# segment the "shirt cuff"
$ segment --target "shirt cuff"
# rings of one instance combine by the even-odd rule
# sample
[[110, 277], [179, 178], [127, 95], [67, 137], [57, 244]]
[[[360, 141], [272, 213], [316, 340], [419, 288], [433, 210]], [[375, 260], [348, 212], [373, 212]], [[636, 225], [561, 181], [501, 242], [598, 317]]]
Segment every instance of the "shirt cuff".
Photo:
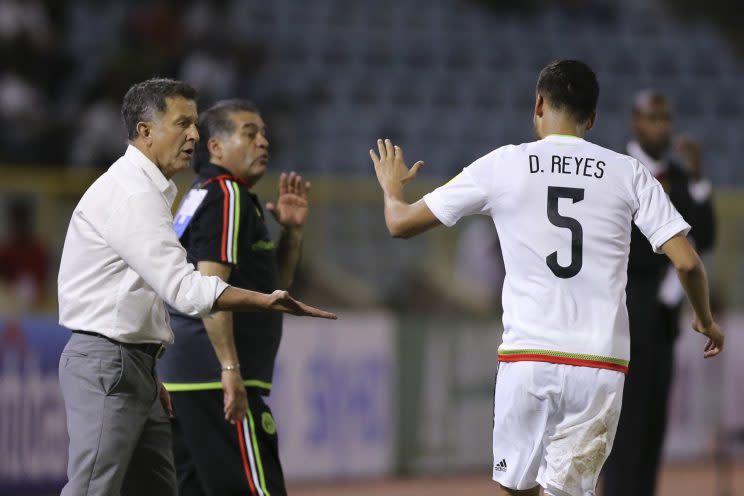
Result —
[[691, 226], [680, 216], [666, 224], [656, 231], [653, 235], [648, 238], [655, 253], [662, 253], [661, 246], [677, 234], [682, 233], [683, 235], [687, 235], [691, 229]]
[[219, 298], [222, 294], [229, 286], [223, 279], [217, 278], [218, 279], [215, 290], [215, 295], [213, 303], [211, 309], [209, 313], [214, 312], [214, 306]]
[[697, 181], [689, 183], [689, 192], [693, 200], [697, 203], [702, 203], [707, 201], [710, 197], [712, 193], [712, 183], [707, 179], [702, 179]]

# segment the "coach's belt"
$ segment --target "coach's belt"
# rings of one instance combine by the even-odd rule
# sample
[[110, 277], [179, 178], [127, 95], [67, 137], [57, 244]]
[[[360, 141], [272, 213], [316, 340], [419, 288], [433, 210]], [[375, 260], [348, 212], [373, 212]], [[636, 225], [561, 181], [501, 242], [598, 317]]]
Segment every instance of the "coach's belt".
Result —
[[165, 352], [166, 347], [161, 343], [126, 343], [115, 340], [107, 336], [95, 332], [75, 330], [71, 332], [102, 338], [128, 349], [135, 349], [143, 352], [157, 359], [161, 358]]

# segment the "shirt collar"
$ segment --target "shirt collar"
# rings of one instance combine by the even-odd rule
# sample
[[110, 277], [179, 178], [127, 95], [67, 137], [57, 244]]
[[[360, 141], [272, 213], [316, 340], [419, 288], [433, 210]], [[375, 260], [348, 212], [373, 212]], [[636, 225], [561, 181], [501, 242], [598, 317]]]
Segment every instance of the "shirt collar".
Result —
[[168, 203], [171, 208], [177, 193], [177, 188], [174, 182], [166, 178], [157, 166], [136, 147], [130, 144], [125, 153], [126, 158], [145, 173], [155, 186], [165, 197]]
[[668, 164], [666, 159], [657, 160], [652, 158], [645, 152], [637, 141], [630, 141], [627, 146], [628, 155], [640, 161], [649, 171], [655, 177], [665, 173], [668, 167]]

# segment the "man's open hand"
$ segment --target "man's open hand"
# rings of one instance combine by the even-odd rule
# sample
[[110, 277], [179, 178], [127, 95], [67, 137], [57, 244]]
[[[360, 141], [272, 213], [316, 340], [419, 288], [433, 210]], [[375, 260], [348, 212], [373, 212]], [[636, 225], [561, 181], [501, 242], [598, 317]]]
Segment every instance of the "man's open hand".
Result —
[[402, 150], [399, 146], [394, 146], [389, 139], [378, 139], [377, 143], [379, 155], [372, 149], [369, 150], [370, 156], [373, 161], [378, 181], [385, 194], [398, 198], [402, 195], [402, 190], [405, 185], [415, 177], [419, 169], [424, 165], [423, 161], [416, 162], [410, 169], [406, 166]]
[[248, 406], [246, 389], [239, 370], [223, 370], [221, 380], [223, 387], [224, 418], [232, 424], [242, 421], [245, 416]]
[[337, 318], [336, 314], [313, 307], [292, 298], [286, 290], [276, 290], [270, 295], [270, 299], [268, 309], [275, 310], [298, 316], [306, 316], [336, 320]]
[[705, 326], [696, 314], [694, 317], [692, 326], [694, 330], [708, 337], [709, 338], [704, 348], [704, 357], [709, 358], [717, 355], [722, 351], [724, 343], [724, 333], [715, 321], [712, 321]]
[[266, 204], [266, 209], [271, 212], [278, 223], [283, 227], [287, 229], [295, 229], [303, 227], [307, 218], [308, 208], [308, 195], [311, 188], [310, 182], [304, 182], [302, 177], [294, 172], [287, 173], [281, 173], [279, 180], [279, 194], [275, 204], [270, 202]]
[[169, 393], [163, 384], [159, 382], [159, 398], [162, 405], [167, 415], [172, 418], [174, 415], [171, 399]]

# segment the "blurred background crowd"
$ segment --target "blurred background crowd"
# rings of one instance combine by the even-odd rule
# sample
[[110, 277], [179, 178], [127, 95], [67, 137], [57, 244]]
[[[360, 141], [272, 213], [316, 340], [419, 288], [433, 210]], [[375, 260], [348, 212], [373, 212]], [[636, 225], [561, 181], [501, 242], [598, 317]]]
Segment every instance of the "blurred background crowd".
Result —
[[[601, 86], [598, 123], [588, 139], [623, 153], [631, 135], [629, 124], [633, 97], [640, 89], [655, 88], [671, 103], [674, 132], [689, 135], [701, 146], [704, 174], [713, 184], [718, 226], [718, 244], [706, 258], [719, 310], [728, 314], [732, 335], [743, 320], [744, 266], [741, 261], [744, 230], [744, 168], [740, 163], [744, 125], [744, 36], [740, 28], [744, 14], [736, 1], [650, 0], [283, 0], [169, 0], [110, 2], [91, 0], [0, 0], [0, 210], [0, 374], [0, 390], [7, 392], [26, 369], [8, 357], [20, 339], [17, 322], [42, 315], [53, 322], [56, 309], [56, 271], [70, 213], [86, 186], [124, 151], [126, 138], [120, 116], [121, 98], [131, 84], [158, 75], [183, 79], [199, 89], [201, 109], [221, 98], [245, 97], [256, 101], [268, 125], [272, 155], [269, 171], [296, 170], [314, 181], [310, 222], [296, 292], [312, 302], [354, 311], [392, 315], [392, 336], [381, 352], [393, 355], [390, 384], [381, 389], [387, 421], [397, 426], [372, 473], [334, 459], [317, 471], [288, 468], [300, 477], [344, 477], [475, 469], [488, 464], [488, 444], [474, 452], [471, 447], [487, 437], [482, 429], [464, 433], [466, 426], [484, 425], [487, 432], [496, 343], [502, 278], [498, 241], [487, 221], [477, 220], [403, 244], [387, 237], [367, 151], [377, 137], [390, 137], [403, 146], [408, 158], [428, 163], [413, 194], [431, 189], [483, 154], [503, 144], [531, 141], [535, 78], [540, 68], [555, 58], [579, 58], [596, 70]], [[690, 381], [698, 369], [682, 360], [676, 375], [688, 383], [673, 390], [674, 411], [666, 453], [674, 459], [706, 460], [737, 433], [737, 387], [721, 379], [737, 370], [727, 363], [703, 371], [712, 384]], [[0, 461], [0, 480], [16, 488], [57, 480], [59, 473], [25, 472], [11, 461], [16, 404], [0, 394]], [[275, 196], [274, 180], [264, 180], [258, 189], [265, 200]], [[698, 358], [696, 344], [683, 342], [680, 353]], [[445, 376], [435, 363], [450, 363], [455, 378]], [[458, 433], [441, 432], [454, 421]], [[727, 354], [738, 354], [734, 337]], [[176, 178], [182, 190], [191, 177]]]

